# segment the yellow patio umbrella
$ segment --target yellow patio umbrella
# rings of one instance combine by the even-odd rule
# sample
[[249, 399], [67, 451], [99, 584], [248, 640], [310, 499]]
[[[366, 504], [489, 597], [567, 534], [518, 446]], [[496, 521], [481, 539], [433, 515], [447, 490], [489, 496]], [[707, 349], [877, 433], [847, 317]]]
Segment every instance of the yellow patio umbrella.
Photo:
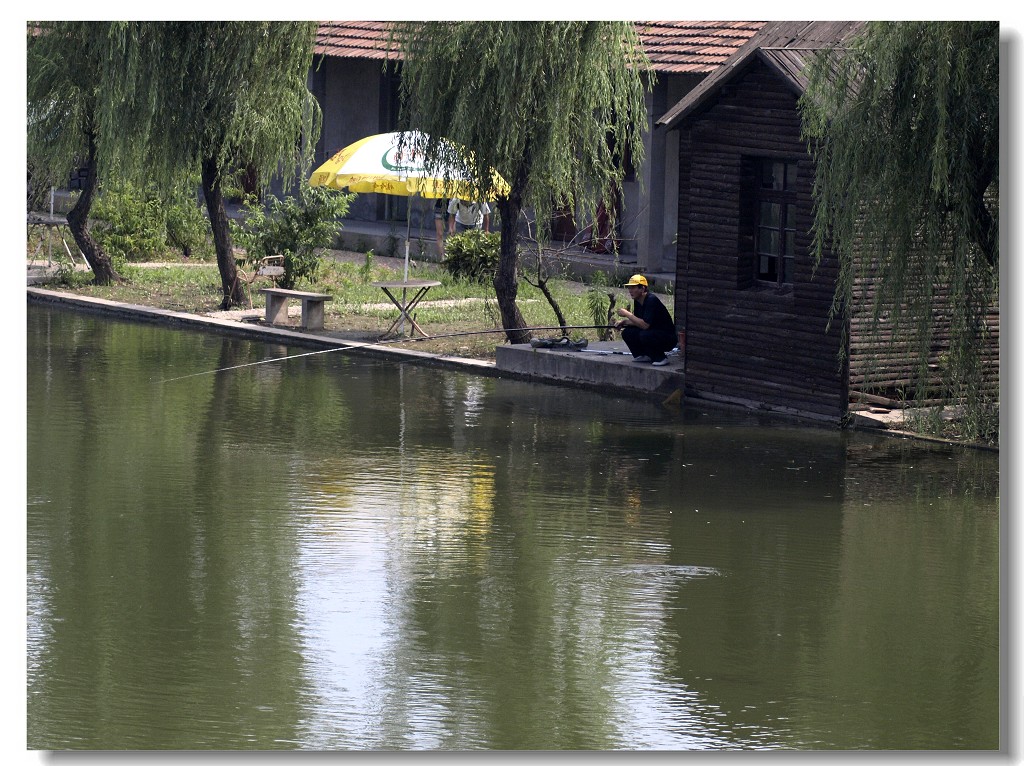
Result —
[[[359, 193], [374, 193], [408, 197], [477, 199], [478, 195], [471, 180], [462, 168], [436, 168], [432, 174], [425, 168], [422, 154], [415, 149], [426, 142], [426, 134], [414, 132], [393, 132], [368, 136], [340, 150], [313, 172], [309, 180], [310, 186], [322, 186]], [[509, 184], [492, 168], [492, 191], [487, 200], [509, 194]], [[405, 255], [405, 278], [408, 278], [410, 216], [407, 215], [407, 233]]]
[[[366, 137], [340, 150], [313, 172], [308, 183], [313, 186], [325, 186], [360, 193], [379, 193], [397, 196], [418, 196], [431, 199], [446, 197], [475, 198], [474, 185], [463, 169], [452, 166], [436, 168], [434, 173], [429, 173], [423, 163], [423, 156], [415, 149], [427, 141], [426, 134], [415, 132], [393, 132]], [[509, 194], [509, 185], [497, 172], [491, 170], [494, 190], [489, 199]]]

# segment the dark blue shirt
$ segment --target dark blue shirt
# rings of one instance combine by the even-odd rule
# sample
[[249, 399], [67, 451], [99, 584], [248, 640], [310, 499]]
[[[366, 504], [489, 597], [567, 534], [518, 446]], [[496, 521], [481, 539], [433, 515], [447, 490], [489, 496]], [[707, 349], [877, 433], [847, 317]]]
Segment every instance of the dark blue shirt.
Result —
[[642, 305], [639, 301], [634, 301], [633, 314], [644, 321], [649, 325], [648, 329], [660, 335], [664, 335], [674, 339], [676, 334], [674, 322], [667, 309], [658, 297], [648, 291]]

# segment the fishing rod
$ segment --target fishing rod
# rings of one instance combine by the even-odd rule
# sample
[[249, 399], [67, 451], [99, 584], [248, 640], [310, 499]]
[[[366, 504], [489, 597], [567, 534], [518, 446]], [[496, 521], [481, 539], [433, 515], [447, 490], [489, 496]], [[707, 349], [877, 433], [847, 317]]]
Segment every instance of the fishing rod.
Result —
[[591, 329], [616, 329], [614, 325], [561, 326], [547, 326], [506, 329], [497, 329], [473, 331], [468, 331], [420, 337], [406, 337], [349, 345], [345, 345], [332, 348], [280, 357], [200, 372], [159, 381], [163, 383], [172, 382], [200, 376], [276, 362], [286, 361], [297, 358], [342, 351], [371, 348], [388, 344], [407, 342], [418, 342], [480, 334], [552, 330]]

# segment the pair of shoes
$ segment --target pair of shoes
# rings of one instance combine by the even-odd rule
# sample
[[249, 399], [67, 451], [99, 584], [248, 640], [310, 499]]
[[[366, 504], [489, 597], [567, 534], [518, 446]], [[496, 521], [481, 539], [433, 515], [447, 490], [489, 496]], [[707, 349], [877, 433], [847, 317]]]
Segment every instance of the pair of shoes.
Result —
[[652, 366], [663, 366], [668, 365], [669, 361], [667, 358], [663, 358], [652, 362]]
[[641, 355], [633, 357], [633, 361], [637, 363], [648, 363], [652, 361], [650, 357], [645, 355]]

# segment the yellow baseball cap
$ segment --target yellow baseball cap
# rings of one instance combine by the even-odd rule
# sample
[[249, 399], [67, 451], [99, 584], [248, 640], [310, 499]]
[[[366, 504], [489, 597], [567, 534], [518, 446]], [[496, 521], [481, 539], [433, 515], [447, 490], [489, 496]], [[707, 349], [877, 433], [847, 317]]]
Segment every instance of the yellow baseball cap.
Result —
[[629, 280], [624, 286], [635, 286], [637, 285], [648, 286], [648, 281], [642, 274], [636, 274], [631, 276]]

